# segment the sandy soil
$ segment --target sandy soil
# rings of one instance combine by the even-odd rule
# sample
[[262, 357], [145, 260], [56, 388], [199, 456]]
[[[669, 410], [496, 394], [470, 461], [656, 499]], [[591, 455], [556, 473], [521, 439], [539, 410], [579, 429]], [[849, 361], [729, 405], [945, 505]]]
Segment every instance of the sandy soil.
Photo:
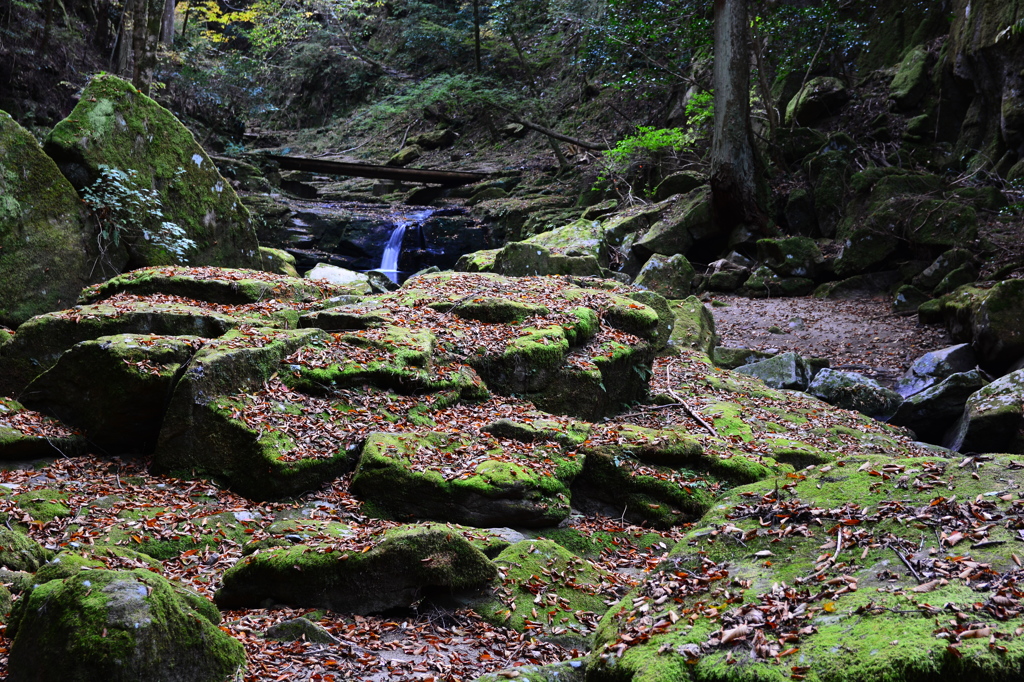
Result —
[[755, 299], [717, 294], [707, 301], [715, 317], [717, 331], [721, 338], [720, 345], [761, 350], [795, 351], [806, 357], [829, 358], [832, 367], [859, 372], [889, 385], [917, 358], [924, 353], [953, 344], [943, 326], [919, 325], [916, 316], [902, 317], [890, 313], [889, 299], [880, 297], [854, 300], [823, 300], [810, 297]]

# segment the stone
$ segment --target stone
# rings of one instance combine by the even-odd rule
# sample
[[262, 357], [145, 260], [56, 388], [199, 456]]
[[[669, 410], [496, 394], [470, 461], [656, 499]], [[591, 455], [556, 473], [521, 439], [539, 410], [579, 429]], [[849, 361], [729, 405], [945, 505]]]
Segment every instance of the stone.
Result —
[[762, 239], [757, 242], [758, 259], [779, 276], [784, 277], [797, 277], [815, 279], [824, 262], [824, 258], [815, 241], [807, 237], [789, 237], [778, 239]]
[[[561, 449], [537, 445], [527, 457], [514, 450], [506, 452], [500, 442], [485, 438], [472, 439], [426, 432], [421, 434], [372, 434], [366, 439], [351, 485], [353, 492], [370, 505], [375, 514], [399, 520], [427, 519], [481, 527], [487, 527], [507, 524], [520, 527], [542, 527], [556, 525], [569, 515], [569, 485], [582, 466], [582, 461], [562, 454]], [[466, 450], [474, 445], [486, 453], [465, 476], [453, 477], [432, 469], [423, 470], [420, 463], [453, 459], [452, 453]]]
[[608, 263], [607, 246], [604, 241], [605, 231], [603, 224], [595, 219], [582, 218], [567, 225], [553, 229], [525, 239], [522, 243], [544, 247], [554, 254], [572, 257], [581, 257], [590, 256], [604, 264]]
[[273, 301], [284, 301], [304, 304], [325, 302], [328, 297], [349, 293], [346, 289], [286, 276], [250, 270], [208, 267], [157, 266], [141, 268], [116, 276], [105, 282], [85, 288], [79, 297], [79, 304], [93, 304], [120, 294], [142, 297], [159, 294], [184, 298], [202, 302], [229, 305], [249, 304]]
[[737, 367], [734, 371], [755, 377], [761, 380], [770, 387], [778, 389], [793, 389], [802, 391], [806, 390], [811, 379], [811, 370], [804, 359], [794, 352], [786, 352], [765, 360]]
[[890, 85], [890, 97], [901, 111], [913, 110], [928, 92], [930, 88], [929, 70], [933, 60], [924, 46], [917, 46], [908, 52], [901, 63]]
[[44, 148], [79, 192], [90, 186], [99, 178], [102, 165], [122, 172], [135, 171], [134, 182], [142, 189], [156, 188], [162, 208], [162, 220], [177, 224], [196, 245], [180, 256], [138, 234], [125, 235], [130, 263], [133, 267], [188, 262], [194, 265], [259, 268], [258, 243], [250, 215], [227, 180], [221, 176], [214, 163], [186, 128], [169, 111], [135, 89], [130, 83], [109, 74], [94, 76], [69, 116], [55, 126], [46, 139]]
[[408, 607], [430, 593], [478, 589], [488, 584], [498, 574], [495, 565], [459, 533], [441, 523], [399, 527], [383, 533], [344, 541], [267, 550], [244, 557], [226, 572], [214, 599], [221, 608], [258, 608], [265, 604], [280, 604], [296, 607], [325, 608], [346, 613], [367, 614]]
[[590, 206], [585, 209], [580, 217], [584, 220], [595, 220], [613, 214], [619, 206], [619, 202], [616, 198], [611, 198], [594, 205]]
[[268, 628], [265, 633], [265, 637], [269, 640], [286, 642], [299, 641], [304, 641], [319, 644], [337, 644], [338, 640], [324, 627], [304, 617], [299, 617], [280, 622]]
[[309, 280], [319, 280], [329, 283], [335, 287], [340, 287], [345, 289], [347, 293], [355, 295], [369, 295], [372, 291], [367, 274], [323, 263], [318, 263], [303, 276]]
[[909, 397], [939, 383], [950, 375], [972, 371], [977, 365], [977, 357], [969, 344], [963, 343], [927, 353], [914, 361], [910, 367], [896, 382], [894, 390], [905, 398]]
[[716, 346], [713, 350], [712, 358], [716, 366], [725, 369], [735, 369], [741, 366], [755, 363], [775, 356], [777, 353], [770, 353], [763, 351], [741, 348], [737, 348], [721, 346]]
[[701, 186], [684, 195], [679, 195], [658, 221], [654, 223], [643, 237], [633, 243], [632, 250], [642, 261], [654, 254], [668, 256], [687, 253], [695, 243], [708, 239], [717, 234], [717, 228], [711, 216], [710, 189]]
[[816, 286], [812, 279], [805, 277], [781, 277], [766, 266], [760, 266], [751, 272], [738, 293], [755, 298], [764, 298], [772, 296], [802, 296], [812, 293]]
[[907, 398], [892, 417], [889, 423], [910, 428], [920, 440], [930, 443], [941, 444], [952, 423], [956, 423], [963, 414], [965, 405], [969, 397], [990, 383], [979, 371], [973, 369], [967, 372], [955, 373], [948, 376]]
[[388, 273], [377, 269], [367, 271], [365, 274], [372, 294], [382, 294], [397, 290], [400, 285], [391, 278]]
[[634, 281], [635, 285], [643, 287], [670, 299], [679, 299], [687, 297], [690, 293], [696, 273], [693, 267], [684, 255], [678, 253], [672, 256], [652, 255], [642, 268]]
[[144, 569], [129, 570], [84, 570], [68, 578], [51, 580], [39, 585], [21, 599], [11, 616], [7, 632], [11, 638], [9, 670], [10, 679], [52, 681], [73, 679], [127, 682], [146, 679], [155, 682], [222, 682], [239, 674], [247, 662], [243, 645], [218, 627], [220, 614], [206, 599], [179, 587], [157, 574]]
[[89, 282], [94, 262], [98, 257], [93, 229], [87, 225], [82, 203], [75, 189], [61, 174], [56, 164], [47, 156], [31, 134], [15, 122], [7, 113], [0, 111], [0, 270], [4, 273], [0, 285], [0, 325], [16, 326], [36, 315], [68, 307], [74, 303], [78, 291]]
[[0, 397], [0, 461], [28, 461], [59, 456], [71, 456], [83, 453], [86, 448], [86, 440], [72, 429], [49, 417], [27, 409], [20, 403], [12, 399]]
[[411, 136], [406, 141], [408, 145], [414, 145], [426, 150], [442, 149], [451, 146], [454, 142], [456, 138], [456, 134], [450, 129], [445, 128], [437, 130], [426, 132]]
[[[793, 164], [800, 164], [805, 158], [821, 149], [827, 142], [827, 136], [822, 132], [812, 128], [802, 127], [792, 128], [788, 127], [782, 127], [777, 131], [780, 150], [786, 163]], [[801, 86], [797, 82], [794, 89], [794, 93]]]
[[107, 455], [149, 454], [155, 446], [169, 396], [174, 387], [180, 372], [204, 341], [199, 337], [124, 334], [80, 342], [61, 354], [54, 366], [34, 379], [22, 393], [22, 402], [32, 409], [44, 412], [81, 431], [95, 448]]
[[999, 372], [1024, 355], [1024, 280], [1014, 279], [999, 282], [988, 288], [965, 286], [939, 300], [938, 309], [954, 341], [970, 342], [982, 366], [995, 372]]
[[493, 271], [502, 275], [520, 277], [526, 276], [563, 275], [590, 277], [601, 277], [601, 272], [598, 260], [592, 256], [565, 256], [556, 253], [546, 247], [522, 242], [512, 242], [507, 244], [495, 254]]
[[5, 526], [0, 526], [0, 566], [11, 571], [22, 571], [34, 573], [53, 558], [53, 552], [46, 549], [25, 533]]
[[686, 194], [707, 183], [707, 179], [702, 175], [694, 171], [678, 171], [669, 175], [657, 185], [654, 191], [654, 199], [659, 202], [678, 194]]
[[846, 198], [851, 173], [852, 161], [851, 154], [843, 148], [837, 147], [830, 142], [821, 148], [822, 150], [804, 162], [813, 190], [813, 202], [818, 228], [822, 235], [831, 238], [836, 234], [837, 227], [845, 212]]
[[938, 298], [945, 294], [953, 291], [962, 286], [973, 283], [979, 278], [979, 269], [972, 263], [966, 263], [953, 270], [942, 279], [932, 291], [932, 297]]
[[837, 407], [857, 411], [872, 417], [886, 420], [894, 414], [902, 401], [902, 397], [897, 393], [883, 387], [876, 381], [854, 372], [842, 371], [824, 368], [819, 370], [807, 387], [806, 392]]
[[577, 659], [545, 665], [531, 665], [517, 666], [492, 673], [488, 673], [476, 678], [473, 682], [503, 682], [508, 679], [523, 676], [524, 680], [529, 680], [535, 682], [585, 682], [586, 676], [586, 666], [585, 661]]
[[299, 274], [296, 268], [296, 260], [294, 256], [284, 250], [260, 245], [259, 250], [263, 271], [293, 277], [298, 278]]
[[909, 285], [903, 285], [897, 289], [893, 297], [891, 309], [894, 314], [905, 316], [916, 314], [920, 305], [931, 299], [930, 296], [916, 287]]
[[407, 145], [394, 154], [385, 164], [391, 166], [403, 167], [412, 163], [422, 157], [424, 151], [421, 147], [414, 145]]
[[785, 114], [785, 121], [787, 126], [794, 124], [802, 126], [810, 126], [827, 116], [834, 115], [849, 99], [849, 94], [845, 85], [837, 78], [826, 76], [819, 76], [809, 80], [798, 92], [788, 104]]
[[[647, 337], [655, 353], [660, 353], [670, 346], [674, 344], [673, 339], [678, 325], [681, 321], [684, 327], [692, 323], [687, 319], [680, 320], [680, 313], [685, 317], [692, 311], [678, 309], [676, 301], [671, 301], [659, 294], [652, 291], [639, 291], [628, 294], [629, 298], [645, 305], [658, 314], [658, 325], [656, 330]], [[713, 338], [713, 317], [711, 323]]]
[[924, 291], [932, 291], [945, 279], [947, 275], [958, 267], [974, 261], [974, 255], [966, 249], [951, 249], [944, 252], [937, 258], [920, 274], [915, 276], [911, 282], [912, 285]]
[[1000, 452], [1024, 454], [1024, 370], [1018, 370], [999, 378], [977, 391], [968, 398], [960, 419], [947, 433], [943, 445], [954, 451], [987, 453]]
[[669, 343], [671, 348], [676, 351], [683, 348], [692, 348], [703, 352], [710, 357], [716, 349], [717, 339], [715, 328], [714, 316], [701, 300], [694, 296], [681, 300], [673, 300], [669, 302], [671, 309], [674, 313], [675, 319], [672, 329]]
[[508, 192], [504, 189], [500, 187], [487, 187], [477, 192], [470, 197], [465, 202], [467, 206], [474, 206], [483, 202], [498, 199], [503, 199], [508, 196]]
[[814, 235], [818, 230], [818, 224], [814, 201], [813, 191], [803, 188], [799, 188], [789, 193], [783, 212], [784, 219], [790, 233], [807, 236]]
[[815, 289], [814, 294], [815, 298], [834, 299], [854, 299], [879, 295], [890, 291], [892, 287], [900, 281], [900, 273], [894, 270], [855, 275], [838, 281], [823, 283]]

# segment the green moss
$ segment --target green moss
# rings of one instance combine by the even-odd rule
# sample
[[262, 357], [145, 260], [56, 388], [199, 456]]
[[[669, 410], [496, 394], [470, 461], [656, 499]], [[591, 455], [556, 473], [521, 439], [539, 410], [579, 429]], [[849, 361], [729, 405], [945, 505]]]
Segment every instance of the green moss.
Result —
[[67, 493], [49, 489], [42, 489], [13, 495], [13, 499], [20, 509], [31, 517], [33, 521], [45, 523], [55, 519], [68, 517], [73, 514], [67, 504], [69, 497]]

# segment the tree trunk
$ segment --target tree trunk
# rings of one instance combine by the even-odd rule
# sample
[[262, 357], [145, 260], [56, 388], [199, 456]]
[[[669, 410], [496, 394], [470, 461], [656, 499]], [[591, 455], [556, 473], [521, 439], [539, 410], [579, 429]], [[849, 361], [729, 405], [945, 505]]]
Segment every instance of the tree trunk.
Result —
[[481, 32], [479, 6], [479, 0], [473, 0], [472, 6], [473, 8], [474, 30], [474, 56], [475, 70], [478, 75], [481, 71]]
[[144, 58], [146, 45], [148, 10], [148, 0], [133, 0], [132, 27], [132, 51], [133, 59], [132, 84], [138, 89], [143, 90], [143, 73], [146, 67]]
[[757, 174], [759, 165], [751, 131], [749, 97], [750, 83], [749, 21], [746, 0], [714, 0], [714, 96], [715, 116], [712, 149], [711, 189], [713, 215], [720, 230], [728, 234], [741, 224], [757, 229], [763, 228], [768, 220], [758, 203]]
[[169, 49], [173, 47], [174, 37], [174, 25], [176, 0], [165, 0], [162, 15], [162, 23], [160, 37], [160, 44]]

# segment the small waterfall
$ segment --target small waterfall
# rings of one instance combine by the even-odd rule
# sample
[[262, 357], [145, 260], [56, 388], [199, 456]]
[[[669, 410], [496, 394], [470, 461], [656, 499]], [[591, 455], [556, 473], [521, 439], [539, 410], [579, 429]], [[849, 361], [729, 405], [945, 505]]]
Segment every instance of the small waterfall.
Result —
[[430, 209], [425, 209], [396, 219], [395, 226], [385, 247], [379, 270], [383, 272], [392, 282], [398, 283], [400, 272], [398, 268], [398, 263], [406, 230], [409, 227], [424, 222], [434, 211]]

